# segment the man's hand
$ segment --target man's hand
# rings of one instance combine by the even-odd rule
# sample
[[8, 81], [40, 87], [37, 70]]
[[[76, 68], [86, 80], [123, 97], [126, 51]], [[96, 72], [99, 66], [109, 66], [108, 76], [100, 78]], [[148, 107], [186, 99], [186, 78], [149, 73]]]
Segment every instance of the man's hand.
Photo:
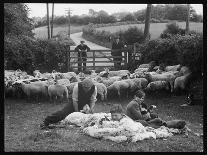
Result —
[[144, 120], [150, 119], [151, 117], [150, 118], [150, 113], [149, 112], [143, 115], [142, 116]]

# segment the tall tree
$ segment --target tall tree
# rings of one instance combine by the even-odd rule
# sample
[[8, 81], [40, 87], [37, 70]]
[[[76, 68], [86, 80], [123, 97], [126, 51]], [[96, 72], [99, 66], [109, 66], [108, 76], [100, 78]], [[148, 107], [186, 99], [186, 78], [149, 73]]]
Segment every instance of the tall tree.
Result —
[[53, 36], [53, 24], [54, 12], [54, 2], [52, 5], [52, 13], [51, 26], [51, 39]]
[[48, 39], [50, 39], [50, 25], [49, 12], [49, 5], [50, 4], [46, 3], [47, 11], [47, 19], [48, 33]]
[[4, 3], [4, 33], [5, 35], [9, 34], [16, 35], [26, 35], [31, 37], [35, 36], [34, 35], [32, 31], [33, 27], [32, 23], [32, 19], [28, 17], [29, 8], [28, 8], [26, 4], [22, 3]]
[[146, 13], [145, 22], [144, 37], [145, 41], [149, 40], [149, 34], [150, 24], [151, 10], [152, 4], [147, 4], [147, 8]]
[[187, 12], [186, 25], [186, 34], [189, 34], [189, 26], [190, 12], [190, 4], [187, 4]]

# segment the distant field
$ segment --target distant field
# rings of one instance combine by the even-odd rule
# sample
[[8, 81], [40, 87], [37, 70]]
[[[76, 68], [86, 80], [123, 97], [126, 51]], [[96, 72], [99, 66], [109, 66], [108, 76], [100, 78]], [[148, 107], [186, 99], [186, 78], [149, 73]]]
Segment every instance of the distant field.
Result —
[[[44, 27], [41, 27], [34, 29], [33, 33], [35, 33], [35, 37], [40, 39], [44, 39], [47, 38], [47, 26], [42, 26]], [[57, 32], [65, 31], [65, 33], [68, 33], [68, 25], [54, 25], [53, 35], [57, 35], [59, 33]], [[72, 25], [70, 30], [72, 35], [72, 33], [80, 32], [83, 30], [81, 29], [85, 26], [76, 26]]]
[[[166, 24], [168, 23], [151, 23], [150, 25], [150, 29], [151, 39], [154, 39], [158, 38], [163, 31], [166, 27]], [[102, 30], [109, 31], [113, 33], [121, 30], [125, 30], [129, 28], [129, 27], [138, 26], [136, 27], [143, 29], [144, 31], [144, 24], [129, 24], [129, 25], [113, 26], [97, 28], [97, 30]], [[190, 30], [194, 30], [198, 32], [203, 32], [203, 23], [195, 23], [191, 22], [190, 25]], [[186, 24], [185, 22], [178, 22], [178, 24], [181, 28], [185, 28]]]
[[[167, 23], [151, 23], [150, 25], [150, 29], [151, 39], [153, 39], [158, 38], [165, 28]], [[131, 26], [136, 26], [144, 30], [144, 24], [128, 24], [130, 25], [113, 26], [97, 28], [99, 30], [103, 30], [112, 32], [116, 32], [120, 30], [125, 30], [129, 28]], [[35, 33], [35, 37], [38, 38], [42, 39], [47, 38], [47, 26], [43, 26], [45, 27], [40, 27], [35, 29], [33, 32]], [[203, 32], [203, 23], [195, 23], [191, 22], [190, 25], [190, 30], [194, 30], [199, 32]], [[57, 35], [58, 32], [65, 31], [66, 34], [68, 31], [68, 25], [63, 25], [59, 26], [55, 25], [54, 28], [54, 35]], [[84, 26], [76, 26], [72, 25], [71, 28], [71, 34], [74, 33], [81, 32]], [[181, 28], [185, 28], [185, 22], [178, 22], [178, 24]]]

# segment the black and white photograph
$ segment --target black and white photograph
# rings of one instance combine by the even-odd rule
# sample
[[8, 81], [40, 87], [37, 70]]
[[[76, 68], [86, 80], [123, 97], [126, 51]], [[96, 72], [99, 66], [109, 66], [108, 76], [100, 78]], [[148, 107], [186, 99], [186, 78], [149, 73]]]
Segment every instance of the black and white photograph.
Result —
[[204, 66], [203, 43], [203, 4], [172, 4], [124, 3], [4, 3], [4, 127], [4, 152], [204, 152], [203, 128], [204, 124], [203, 107], [204, 100], [203, 93]]

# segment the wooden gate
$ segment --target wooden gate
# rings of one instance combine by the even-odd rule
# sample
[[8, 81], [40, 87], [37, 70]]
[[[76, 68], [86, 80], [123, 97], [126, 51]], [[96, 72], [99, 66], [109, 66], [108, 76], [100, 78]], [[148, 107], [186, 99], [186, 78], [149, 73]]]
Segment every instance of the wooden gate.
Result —
[[86, 67], [87, 69], [91, 69], [95, 70], [98, 68], [103, 68], [101, 69], [105, 68], [103, 67], [114, 68], [114, 62], [118, 62], [119, 61], [114, 61], [114, 58], [122, 58], [122, 59], [121, 63], [124, 68], [128, 67], [127, 66], [128, 60], [128, 50], [124, 49], [118, 51], [122, 52], [122, 56], [111, 56], [111, 50], [91, 50], [87, 52], [87, 61], [82, 61], [84, 60], [78, 61], [78, 51], [72, 50], [71, 49], [68, 53], [68, 70], [70, 71], [74, 69], [74, 68], [78, 68], [78, 63], [86, 63]]

